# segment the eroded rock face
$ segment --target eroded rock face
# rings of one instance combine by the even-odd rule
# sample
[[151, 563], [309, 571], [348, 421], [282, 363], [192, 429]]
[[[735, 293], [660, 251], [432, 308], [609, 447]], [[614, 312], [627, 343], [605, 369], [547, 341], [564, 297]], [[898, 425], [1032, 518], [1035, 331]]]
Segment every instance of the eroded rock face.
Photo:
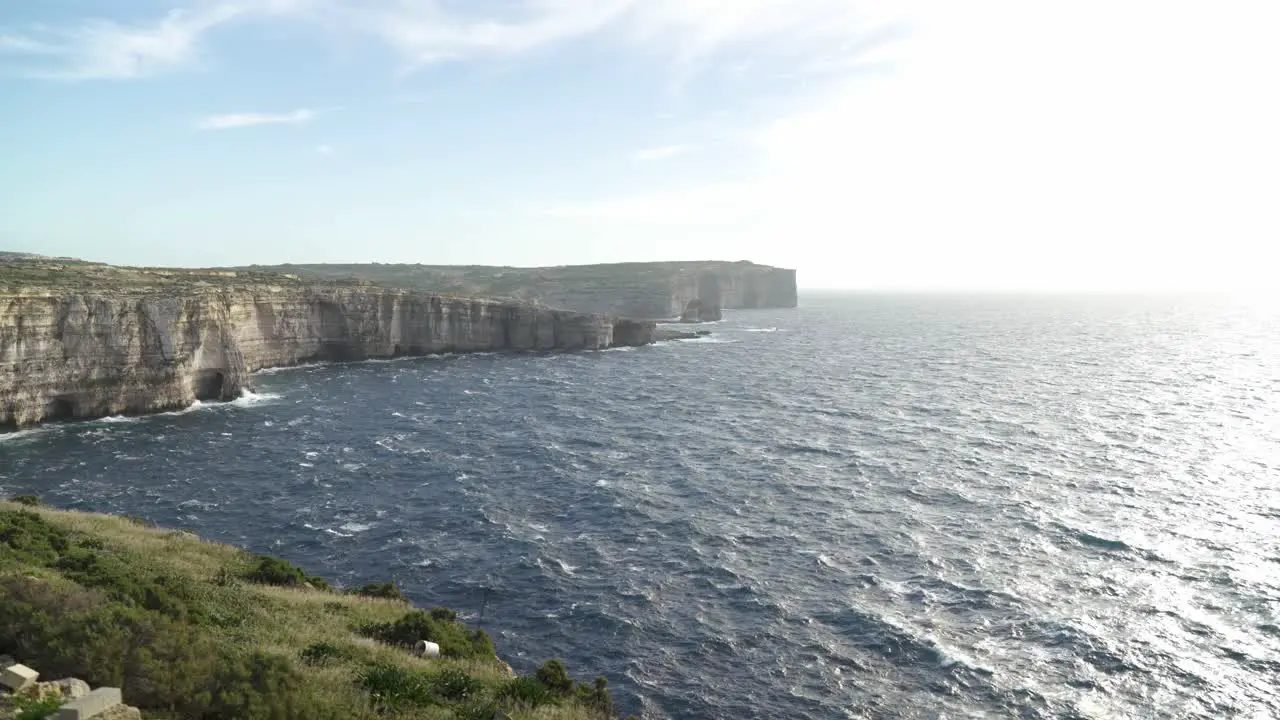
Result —
[[69, 294], [32, 292], [0, 295], [0, 427], [30, 425], [46, 421], [156, 412], [186, 407], [198, 400], [230, 400], [249, 386], [250, 374], [258, 369], [317, 361], [343, 361], [452, 352], [583, 350], [652, 343], [652, 324], [617, 321], [609, 316], [547, 309], [507, 302], [467, 299], [416, 292], [376, 288], [288, 287], [267, 286], [183, 292]]

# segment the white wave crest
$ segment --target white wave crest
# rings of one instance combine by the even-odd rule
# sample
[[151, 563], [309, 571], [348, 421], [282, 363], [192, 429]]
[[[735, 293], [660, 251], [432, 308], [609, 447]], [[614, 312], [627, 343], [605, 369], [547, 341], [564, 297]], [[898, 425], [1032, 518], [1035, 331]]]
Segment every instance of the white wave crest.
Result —
[[715, 336], [708, 335], [695, 338], [662, 340], [653, 343], [651, 347], [668, 347], [681, 345], [698, 344], [734, 344], [741, 341], [735, 340], [730, 340]]
[[246, 407], [265, 403], [276, 400], [281, 399], [282, 395], [271, 393], [256, 393], [248, 389], [244, 389], [239, 397], [228, 404], [239, 407]]
[[329, 363], [316, 362], [318, 363], [308, 363], [275, 367], [265, 368], [253, 372], [252, 375], [273, 375], [278, 373], [287, 371], [323, 367]]
[[35, 428], [26, 430], [6, 432], [0, 432], [0, 443], [16, 442], [33, 438], [37, 435], [47, 431], [45, 428]]
[[184, 408], [160, 414], [170, 416], [182, 415], [197, 411], [203, 408], [212, 406], [199, 400], [195, 400], [193, 403]]
[[573, 576], [578, 568], [578, 567], [569, 564], [557, 558], [551, 557], [550, 560], [556, 564], [561, 571], [567, 575]]

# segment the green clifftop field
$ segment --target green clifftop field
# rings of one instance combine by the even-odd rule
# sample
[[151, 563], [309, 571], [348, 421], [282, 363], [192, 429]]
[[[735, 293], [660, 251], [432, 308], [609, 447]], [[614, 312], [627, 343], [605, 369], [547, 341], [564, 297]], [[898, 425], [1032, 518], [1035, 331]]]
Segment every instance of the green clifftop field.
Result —
[[[615, 716], [603, 677], [590, 684], [575, 684], [559, 661], [548, 661], [531, 677], [516, 676], [497, 656], [487, 634], [464, 626], [449, 609], [418, 610], [403, 600], [394, 584], [379, 583], [342, 593], [286, 562], [124, 518], [47, 509], [26, 497], [0, 503], [0, 651], [40, 671], [42, 679], [75, 677], [97, 686], [122, 687], [126, 704], [141, 708], [146, 718], [312, 720], [370, 718], [601, 720]], [[416, 658], [409, 646], [420, 639], [440, 644], [441, 659]]]

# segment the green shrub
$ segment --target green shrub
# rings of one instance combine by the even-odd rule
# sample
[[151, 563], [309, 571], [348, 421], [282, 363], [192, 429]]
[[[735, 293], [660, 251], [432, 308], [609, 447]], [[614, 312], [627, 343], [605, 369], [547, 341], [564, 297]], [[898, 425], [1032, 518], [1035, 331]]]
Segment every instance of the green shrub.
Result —
[[535, 674], [536, 680], [548, 689], [552, 694], [562, 697], [566, 697], [572, 694], [574, 689], [574, 682], [562, 661], [553, 659], [547, 661], [536, 669]]
[[212, 583], [220, 587], [236, 587], [240, 585], [242, 581], [234, 572], [225, 567], [220, 567], [211, 579]]
[[300, 655], [304, 663], [314, 666], [322, 666], [334, 661], [348, 659], [350, 655], [347, 650], [328, 642], [319, 642], [311, 645], [301, 651]]
[[492, 700], [477, 700], [464, 705], [454, 710], [454, 717], [458, 720], [494, 720], [498, 717], [507, 717], [497, 715], [499, 709], [497, 703]]
[[499, 698], [509, 704], [513, 704], [525, 707], [534, 708], [553, 702], [554, 698], [548, 688], [536, 679], [524, 675], [510, 680], [498, 693]]
[[360, 676], [360, 685], [370, 693], [371, 699], [376, 706], [385, 710], [399, 711], [408, 706], [424, 706], [437, 702], [431, 681], [423, 674], [392, 665], [378, 664], [366, 669]]
[[259, 652], [255, 652], [243, 657], [223, 657], [210, 692], [201, 695], [193, 708], [181, 713], [181, 717], [198, 717], [208, 720], [299, 718], [309, 720], [313, 718], [334, 717], [334, 709], [325, 709], [308, 701], [301, 692], [303, 683], [301, 675], [286, 657]]
[[607, 677], [597, 675], [592, 686], [588, 686], [580, 683], [577, 688], [578, 697], [581, 703], [594, 710], [609, 717], [614, 717], [616, 710], [609, 691]]
[[27, 506], [37, 506], [41, 505], [41, 502], [37, 495], [24, 494], [9, 498], [10, 502]]
[[24, 564], [51, 567], [70, 546], [70, 535], [65, 531], [49, 524], [37, 513], [24, 510], [0, 510], [0, 563]]
[[269, 585], [294, 587], [308, 584], [318, 589], [328, 590], [330, 586], [324, 579], [309, 575], [299, 568], [279, 557], [264, 555], [255, 556], [256, 564], [246, 577], [251, 581]]
[[19, 711], [13, 720], [44, 720], [59, 709], [63, 702], [61, 696], [53, 696], [38, 700], [29, 700], [19, 699], [15, 705]]
[[406, 598], [396, 583], [392, 582], [377, 582], [373, 583], [369, 583], [356, 590], [355, 594], [362, 596], [388, 599], [408, 602]]
[[[185, 579], [167, 575], [148, 577], [138, 575], [135, 567], [112, 554], [74, 547], [56, 561], [54, 565], [67, 578], [84, 586], [101, 589], [111, 597], [129, 606], [143, 607], [179, 621], [188, 621], [198, 624], [210, 624], [210, 619], [198, 597], [198, 593], [193, 584]], [[225, 621], [211, 624], [225, 625]]]
[[420, 610], [413, 610], [394, 622], [369, 624], [358, 628], [361, 634], [391, 645], [410, 646], [423, 639], [439, 644], [442, 654], [449, 657], [490, 659], [495, 656], [494, 646], [488, 635], [482, 630], [470, 631], [464, 624], [452, 619], [441, 619], [445, 617], [457, 617], [452, 611], [437, 609], [430, 613]]
[[483, 689], [483, 684], [469, 675], [455, 668], [451, 668], [430, 677], [434, 693], [441, 697], [453, 701], [461, 701], [475, 698]]

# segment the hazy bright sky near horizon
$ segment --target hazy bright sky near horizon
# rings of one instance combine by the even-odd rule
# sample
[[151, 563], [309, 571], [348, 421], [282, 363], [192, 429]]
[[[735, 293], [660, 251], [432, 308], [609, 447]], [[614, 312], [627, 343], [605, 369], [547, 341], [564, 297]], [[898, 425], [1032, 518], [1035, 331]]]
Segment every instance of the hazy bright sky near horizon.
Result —
[[123, 264], [198, 266], [282, 262], [401, 262], [536, 265], [645, 260], [740, 259], [798, 268], [801, 287], [1126, 290], [1273, 286], [1280, 210], [1280, 2], [1206, 2], [971, 0], [0, 0], [0, 249], [75, 256]]

